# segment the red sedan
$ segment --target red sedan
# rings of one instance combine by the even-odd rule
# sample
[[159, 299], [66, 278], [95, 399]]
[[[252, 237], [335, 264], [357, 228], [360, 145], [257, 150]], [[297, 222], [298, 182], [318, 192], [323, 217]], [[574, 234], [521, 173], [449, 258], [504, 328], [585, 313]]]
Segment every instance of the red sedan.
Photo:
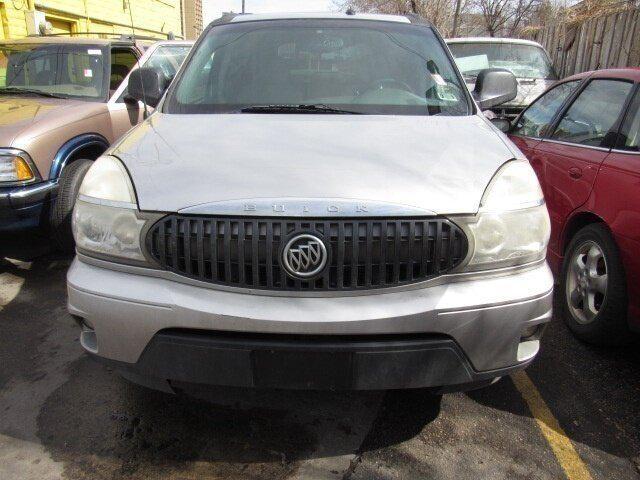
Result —
[[548, 259], [552, 269], [559, 279], [562, 300], [560, 313], [573, 332], [583, 340], [600, 344], [621, 344], [633, 338], [632, 331], [640, 332], [640, 68], [587, 72], [563, 79], [537, 98], [515, 121], [509, 132], [510, 138], [529, 159], [538, 176], [545, 194], [552, 225], [552, 232], [548, 252]]

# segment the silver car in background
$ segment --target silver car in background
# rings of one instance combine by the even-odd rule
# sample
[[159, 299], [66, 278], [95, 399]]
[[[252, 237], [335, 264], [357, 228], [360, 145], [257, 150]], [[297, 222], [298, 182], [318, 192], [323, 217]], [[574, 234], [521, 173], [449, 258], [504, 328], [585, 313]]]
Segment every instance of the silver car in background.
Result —
[[470, 90], [474, 90], [478, 72], [488, 68], [501, 68], [509, 70], [516, 76], [518, 83], [518, 93], [516, 98], [493, 109], [496, 114], [505, 118], [513, 119], [536, 98], [555, 82], [558, 78], [547, 53], [539, 43], [529, 40], [510, 38], [470, 37], [446, 39], [446, 41], [465, 80]]
[[96, 359], [111, 364], [131, 380], [162, 390], [188, 389], [194, 384], [303, 389], [385, 389], [431, 387], [450, 390], [477, 388], [528, 365], [537, 354], [544, 326], [551, 319], [553, 278], [545, 261], [550, 222], [539, 182], [525, 157], [480, 111], [515, 97], [516, 79], [506, 71], [480, 71], [473, 99], [435, 27], [415, 17], [348, 14], [229, 15], [212, 23], [201, 36], [168, 90], [162, 74], [149, 67], [132, 71], [127, 94], [157, 107], [153, 114], [92, 165], [83, 182], [73, 218], [78, 253], [68, 273], [68, 307], [81, 329], [81, 346]]

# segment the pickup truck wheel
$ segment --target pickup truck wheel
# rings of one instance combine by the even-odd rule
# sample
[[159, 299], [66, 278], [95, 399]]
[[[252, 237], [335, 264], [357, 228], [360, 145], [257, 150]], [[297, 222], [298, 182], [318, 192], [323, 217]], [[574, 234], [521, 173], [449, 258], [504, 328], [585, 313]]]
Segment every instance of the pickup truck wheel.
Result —
[[566, 324], [578, 338], [586, 342], [601, 345], [620, 345], [629, 343], [633, 338], [628, 328], [626, 282], [624, 271], [617, 247], [612, 236], [605, 226], [598, 224], [591, 224], [578, 231], [569, 244], [564, 260], [560, 286], [561, 314]]
[[80, 186], [85, 175], [93, 162], [92, 160], [80, 159], [68, 165], [63, 169], [59, 181], [58, 195], [51, 210], [50, 223], [52, 239], [59, 250], [69, 253], [73, 253], [75, 248], [75, 242], [72, 234], [71, 221], [73, 209], [79, 192]]

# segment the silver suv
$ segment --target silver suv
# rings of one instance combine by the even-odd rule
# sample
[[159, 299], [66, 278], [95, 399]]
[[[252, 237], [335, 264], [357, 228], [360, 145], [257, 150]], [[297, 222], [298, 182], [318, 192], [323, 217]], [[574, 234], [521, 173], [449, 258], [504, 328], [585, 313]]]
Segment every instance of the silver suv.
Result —
[[545, 261], [550, 222], [537, 177], [519, 150], [479, 111], [515, 97], [516, 80], [508, 70], [480, 71], [473, 95], [468, 91], [441, 37], [432, 26], [414, 17], [344, 14], [268, 16], [256, 15], [226, 16], [212, 23], [202, 35], [168, 90], [161, 74], [147, 67], [131, 73], [128, 94], [157, 107], [154, 113], [93, 164], [82, 183], [73, 218], [77, 256], [68, 274], [69, 309], [81, 326], [81, 344], [91, 355], [116, 367], [130, 380], [167, 391], [196, 384], [309, 389], [380, 389], [440, 387], [446, 390], [476, 388], [529, 364], [536, 355], [544, 325], [551, 317], [552, 277]]

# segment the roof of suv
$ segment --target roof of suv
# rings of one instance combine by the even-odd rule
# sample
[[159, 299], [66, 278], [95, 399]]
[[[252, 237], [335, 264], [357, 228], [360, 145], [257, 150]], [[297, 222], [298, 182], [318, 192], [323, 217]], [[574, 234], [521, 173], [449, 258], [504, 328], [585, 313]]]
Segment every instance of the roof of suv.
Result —
[[[38, 36], [26, 37], [18, 39], [4, 40], [0, 41], [0, 45], [5, 44], [51, 44], [55, 43], [64, 44], [83, 44], [100, 45], [127, 44], [131, 45], [135, 43], [148, 42], [150, 40], [146, 39], [125, 38], [117, 37], [105, 39], [106, 38], [97, 38], [73, 36], [62, 36], [54, 35], [46, 36]], [[158, 39], [157, 41], [162, 41], [162, 39]]]
[[253, 21], [272, 20], [299, 19], [334, 19], [357, 20], [364, 20], [383, 21], [401, 23], [412, 23], [412, 19], [407, 16], [379, 14], [342, 13], [320, 12], [313, 12], [309, 13], [276, 13], [254, 14], [238, 14], [234, 16], [228, 15], [227, 23], [233, 23]]

